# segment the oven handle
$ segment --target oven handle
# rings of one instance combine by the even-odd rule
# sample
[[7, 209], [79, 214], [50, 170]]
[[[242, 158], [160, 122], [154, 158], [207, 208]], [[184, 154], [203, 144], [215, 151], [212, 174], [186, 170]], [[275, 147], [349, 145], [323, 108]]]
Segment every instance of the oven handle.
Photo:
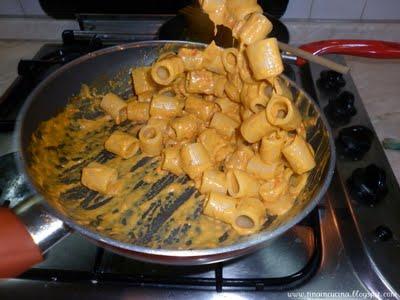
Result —
[[[302, 45], [298, 48], [316, 55], [333, 54], [339, 54], [363, 57], [383, 59], [400, 59], [400, 43], [376, 40], [361, 40], [341, 39], [336, 40], [326, 40], [318, 41]], [[298, 56], [296, 63], [298, 65], [302, 65], [307, 62]]]
[[22, 202], [12, 210], [4, 207], [0, 207], [0, 278], [12, 278], [19, 275], [34, 265], [44, 260], [44, 254], [53, 246], [71, 233], [71, 230], [59, 219], [52, 215], [44, 205], [42, 197], [38, 195], [34, 196]]

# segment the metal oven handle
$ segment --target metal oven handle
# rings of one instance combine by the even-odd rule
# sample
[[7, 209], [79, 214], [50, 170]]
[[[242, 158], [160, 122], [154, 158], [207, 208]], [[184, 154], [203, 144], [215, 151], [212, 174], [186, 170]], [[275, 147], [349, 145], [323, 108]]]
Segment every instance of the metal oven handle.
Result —
[[43, 204], [42, 196], [35, 195], [30, 198], [22, 202], [13, 209], [5, 208], [0, 207], [0, 278], [8, 278], [15, 277], [19, 275], [44, 259], [43, 255], [53, 246], [67, 236], [71, 231], [62, 221], [51, 214]]

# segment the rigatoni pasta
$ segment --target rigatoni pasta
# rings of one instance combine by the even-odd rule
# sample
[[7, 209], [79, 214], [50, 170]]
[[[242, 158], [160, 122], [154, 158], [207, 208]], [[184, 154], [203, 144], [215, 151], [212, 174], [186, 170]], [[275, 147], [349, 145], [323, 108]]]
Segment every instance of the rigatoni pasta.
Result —
[[127, 103], [121, 98], [117, 95], [113, 93], [107, 93], [102, 99], [100, 105], [100, 107], [110, 115], [114, 120], [116, 124], [119, 124], [123, 122], [127, 119]]
[[[306, 187], [308, 177], [315, 164], [313, 148], [306, 142], [307, 135], [301, 115], [294, 102], [291, 90], [280, 76], [283, 66], [276, 38], [266, 37], [273, 27], [255, 0], [203, 0], [199, 3], [216, 24], [223, 24], [232, 30], [233, 35], [240, 43], [239, 47], [223, 49], [213, 42], [204, 49], [180, 48], [177, 53], [171, 52], [163, 53], [152, 66], [141, 67], [131, 70], [133, 88], [136, 95], [126, 102], [115, 94], [107, 94], [103, 98], [100, 105], [114, 120], [117, 125], [127, 119], [136, 124], [134, 130], [127, 129], [128, 133], [117, 130], [106, 140], [105, 149], [127, 160], [140, 148], [144, 156], [161, 156], [161, 169], [178, 176], [187, 175], [205, 197], [203, 214], [229, 224], [240, 235], [247, 235], [259, 231], [267, 220], [267, 214], [280, 215], [289, 211], [295, 200]], [[91, 189], [108, 194], [117, 177], [112, 168], [100, 165], [89, 165], [82, 176], [82, 181]], [[97, 176], [91, 175], [96, 168], [100, 170]], [[138, 132], [137, 139], [131, 132]], [[100, 179], [94, 182], [96, 176]]]
[[139, 147], [139, 143], [138, 139], [126, 133], [119, 131], [114, 131], [111, 135], [106, 141], [104, 146], [107, 151], [111, 152], [120, 156], [125, 159], [132, 157], [138, 151]]
[[149, 125], [145, 125], [145, 126], [141, 128], [138, 135], [140, 143], [140, 148], [142, 152], [149, 156], [156, 156], [161, 154], [162, 148], [163, 147], [162, 142], [162, 137], [161, 133], [156, 127]]
[[282, 96], [274, 95], [268, 103], [266, 110], [267, 119], [270, 123], [283, 129], [289, 131], [294, 130], [300, 126], [302, 119], [300, 114], [297, 108], [292, 101]]
[[203, 209], [203, 213], [208, 216], [230, 224], [233, 222], [235, 216], [238, 200], [221, 193], [215, 192], [210, 192], [207, 198]]
[[282, 152], [285, 157], [289, 163], [294, 172], [298, 174], [302, 174], [309, 171], [314, 168], [316, 164], [313, 154], [310, 150], [308, 145], [300, 135], [296, 135], [284, 148], [283, 146]]
[[116, 169], [101, 164], [96, 162], [91, 162], [89, 165], [83, 168], [81, 180], [82, 184], [92, 190], [105, 194], [113, 194], [112, 184], [115, 184], [118, 178], [118, 173]]
[[237, 205], [234, 216], [233, 222], [231, 223], [233, 228], [241, 235], [247, 235], [252, 234], [258, 232], [266, 221], [266, 210], [263, 203], [256, 197], [247, 197], [240, 200]]

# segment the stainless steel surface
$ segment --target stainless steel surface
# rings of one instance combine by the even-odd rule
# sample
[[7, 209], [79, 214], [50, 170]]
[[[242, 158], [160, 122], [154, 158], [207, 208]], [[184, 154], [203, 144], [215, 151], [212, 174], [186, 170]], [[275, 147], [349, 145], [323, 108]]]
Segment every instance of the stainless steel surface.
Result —
[[[127, 282], [116, 283], [100, 282], [95, 277], [104, 271], [131, 274], [142, 274], [144, 280], [147, 274], [163, 272], [171, 278], [178, 277], [178, 270], [196, 275], [200, 274], [207, 278], [215, 278], [215, 273], [210, 265], [195, 267], [178, 267], [158, 266], [127, 259], [109, 252], [105, 254], [99, 272], [93, 271], [96, 258], [97, 248], [75, 232], [48, 252], [48, 259], [37, 267], [45, 269], [64, 270], [79, 270], [85, 272], [93, 272], [92, 280], [81, 281], [77, 280], [61, 281], [55, 275], [49, 281], [38, 278], [32, 280], [22, 279], [13, 279], [0, 282], [0, 300], [27, 299], [106, 299], [286, 299], [291, 298], [312, 299], [389, 299], [400, 298], [394, 290], [400, 280], [397, 257], [399, 251], [393, 251], [398, 248], [399, 218], [392, 218], [399, 210], [395, 211], [390, 199], [399, 194], [397, 184], [394, 179], [378, 140], [375, 138], [371, 150], [362, 161], [352, 162], [338, 159], [336, 172], [325, 198], [318, 206], [322, 247], [322, 259], [317, 271], [307, 282], [290, 290], [260, 291], [224, 290], [220, 293], [212, 290], [193, 287], [170, 288], [131, 284]], [[288, 274], [299, 267], [307, 260], [310, 234], [307, 229], [293, 234], [297, 227], [293, 227], [268, 247], [246, 257], [226, 263], [225, 277], [237, 277], [239, 273], [249, 277], [270, 276]], [[362, 207], [350, 198], [343, 183], [355, 168], [365, 165], [374, 162], [386, 169], [390, 192], [386, 199], [375, 207]], [[378, 242], [372, 232], [376, 225], [389, 224], [394, 233], [394, 241]], [[311, 65], [313, 78], [294, 67], [297, 84], [305, 80], [314, 87], [322, 67]], [[355, 93], [358, 113], [352, 120], [352, 124], [367, 124], [367, 127], [372, 128], [358, 95]], [[346, 76], [346, 89], [356, 92], [350, 76]], [[12, 141], [8, 136], [0, 140], [0, 151]], [[315, 87], [322, 109], [326, 104], [326, 99]], [[388, 285], [393, 286], [392, 293], [383, 294], [389, 290]], [[343, 62], [341, 58], [330, 56], [339, 62]], [[335, 134], [339, 128], [334, 130]], [[300, 242], [296, 243], [298, 237]]]
[[297, 60], [297, 56], [290, 54], [292, 53], [285, 52], [281, 52], [282, 59], [286, 62], [291, 63], [295, 63]]
[[13, 142], [12, 135], [12, 133], [10, 132], [0, 132], [0, 146], [1, 144], [0, 151], [0, 156], [2, 156], [8, 153], [15, 152], [17, 147], [16, 146]]
[[[57, 298], [58, 300], [71, 299], [72, 295], [81, 299], [192, 299], [286, 299], [290, 298], [307, 299], [311, 298], [322, 299], [327, 297], [322, 294], [329, 295], [331, 299], [339, 299], [348, 295], [347, 299], [358, 299], [355, 294], [364, 295], [369, 299], [374, 299], [356, 276], [352, 265], [345, 252], [331, 207], [327, 204], [327, 208], [320, 208], [320, 229], [323, 247], [323, 258], [316, 274], [303, 285], [290, 290], [276, 291], [232, 291], [224, 290], [220, 293], [207, 289], [164, 288], [160, 287], [133, 286], [126, 282], [119, 284], [100, 283], [95, 280], [82, 282], [59, 282], [57, 277], [52, 281], [30, 280], [13, 279], [0, 283], [0, 298], [6, 300], [17, 299], [26, 300], [39, 298], [44, 300]], [[255, 276], [262, 276], [268, 273], [278, 274], [287, 271], [284, 264], [280, 265], [279, 260], [285, 255], [277, 249], [286, 250], [289, 245], [282, 242], [283, 248], [278, 247], [274, 250], [266, 248], [257, 253], [257, 260], [252, 261], [254, 267], [249, 271], [248, 263], [242, 265], [241, 260], [237, 260], [238, 266], [233, 266], [227, 275], [234, 276], [239, 272], [243, 271]], [[132, 267], [137, 266], [141, 267], [138, 272], [140, 274], [152, 272], [152, 265], [146, 266], [139, 262], [133, 261], [122, 267], [124, 260], [120, 257], [121, 263], [117, 268], [123, 268], [127, 272], [137, 272]], [[180, 275], [172, 267], [172, 272], [167, 274], [172, 277]], [[212, 277], [214, 272], [205, 270], [205, 276]], [[186, 268], [186, 272], [194, 271], [197, 267]], [[55, 247], [59, 247], [69, 240], [69, 238]], [[107, 260], [106, 265], [111, 268], [111, 261]], [[68, 245], [64, 245], [64, 252], [69, 250]], [[210, 266], [203, 266], [200, 268], [207, 268]]]
[[[400, 233], [400, 203], [399, 199], [400, 189], [378, 138], [375, 133], [371, 147], [362, 160], [354, 161], [338, 158], [337, 163], [337, 169], [338, 179], [340, 183], [335, 190], [337, 194], [333, 196], [331, 202], [342, 219], [338, 224], [349, 256], [351, 257], [358, 274], [366, 285], [372, 290], [393, 292], [400, 291], [400, 269], [396, 266], [400, 266], [400, 243], [398, 234]], [[383, 200], [373, 207], [363, 205], [353, 200], [347, 192], [345, 183], [355, 169], [364, 167], [373, 162], [386, 171], [388, 187], [389, 192]], [[350, 76], [345, 75], [346, 84], [342, 90], [347, 90], [354, 94], [357, 113], [347, 125], [332, 129], [335, 137], [341, 128], [353, 125], [363, 125], [374, 130], [355, 86]], [[394, 234], [394, 238], [386, 242], [379, 241], [374, 233], [375, 228], [381, 225], [387, 225]], [[329, 99], [317, 89], [318, 97], [321, 107], [325, 106]], [[318, 77], [323, 68], [319, 66], [314, 66], [311, 71], [314, 78]], [[330, 58], [339, 63], [345, 63], [344, 58], [333, 54]], [[356, 235], [349, 235], [351, 226], [356, 230]]]
[[[196, 265], [223, 261], [245, 255], [261, 248], [296, 224], [311, 212], [322, 198], [326, 191], [332, 178], [335, 161], [335, 153], [333, 141], [329, 126], [314, 100], [295, 83], [283, 77], [289, 84], [294, 92], [293, 98], [295, 102], [306, 121], [305, 126], [308, 142], [314, 147], [316, 160], [320, 163], [312, 170], [305, 188], [298, 197], [294, 205], [288, 213], [278, 217], [262, 232], [246, 237], [231, 245], [211, 249], [179, 250], [155, 249], [124, 242], [115, 239], [101, 232], [97, 232], [75, 223], [73, 219], [61, 212], [54, 203], [46, 202], [48, 209], [57, 217], [70, 227], [114, 252], [143, 261], [174, 265]], [[64, 107], [70, 97], [79, 87], [83, 81], [88, 83], [99, 80], [99, 72], [103, 72], [103, 78], [107, 81], [119, 74], [124, 67], [130, 66], [151, 64], [163, 51], [174, 51], [183, 46], [187, 47], [204, 48], [204, 44], [175, 41], [149, 41], [120, 45], [100, 50], [78, 58], [60, 68], [45, 79], [38, 86], [29, 96], [21, 112], [21, 121], [16, 130], [17, 141], [21, 150], [21, 170], [28, 174], [27, 178], [40, 193], [40, 188], [35, 182], [35, 178], [30, 177], [28, 168], [29, 156], [28, 148], [32, 134], [42, 121], [52, 117]], [[50, 104], [47, 99], [55, 97], [59, 100]], [[125, 75], [129, 79], [128, 70]]]
[[36, 195], [19, 203], [14, 209], [14, 211], [25, 225], [33, 240], [39, 247], [44, 254], [52, 247], [70, 234], [71, 230], [59, 219], [51, 214], [44, 205], [43, 197]]

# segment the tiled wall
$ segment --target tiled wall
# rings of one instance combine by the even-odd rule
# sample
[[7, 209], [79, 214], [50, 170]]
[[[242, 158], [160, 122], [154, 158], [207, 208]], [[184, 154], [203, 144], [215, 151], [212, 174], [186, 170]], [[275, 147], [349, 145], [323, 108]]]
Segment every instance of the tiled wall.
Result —
[[43, 16], [45, 15], [44, 11], [40, 8], [39, 0], [0, 0], [0, 16], [21, 16], [19, 17], [26, 16]]
[[286, 19], [330, 19], [353, 20], [400, 20], [400, 0], [289, 0], [289, 4], [286, 12], [283, 17]]
[[[288, 8], [283, 17], [286, 19], [321, 19], [362, 20], [400, 20], [400, 0], [289, 0]], [[0, 0], [0, 16], [44, 16], [45, 14], [39, 4], [39, 0]]]

